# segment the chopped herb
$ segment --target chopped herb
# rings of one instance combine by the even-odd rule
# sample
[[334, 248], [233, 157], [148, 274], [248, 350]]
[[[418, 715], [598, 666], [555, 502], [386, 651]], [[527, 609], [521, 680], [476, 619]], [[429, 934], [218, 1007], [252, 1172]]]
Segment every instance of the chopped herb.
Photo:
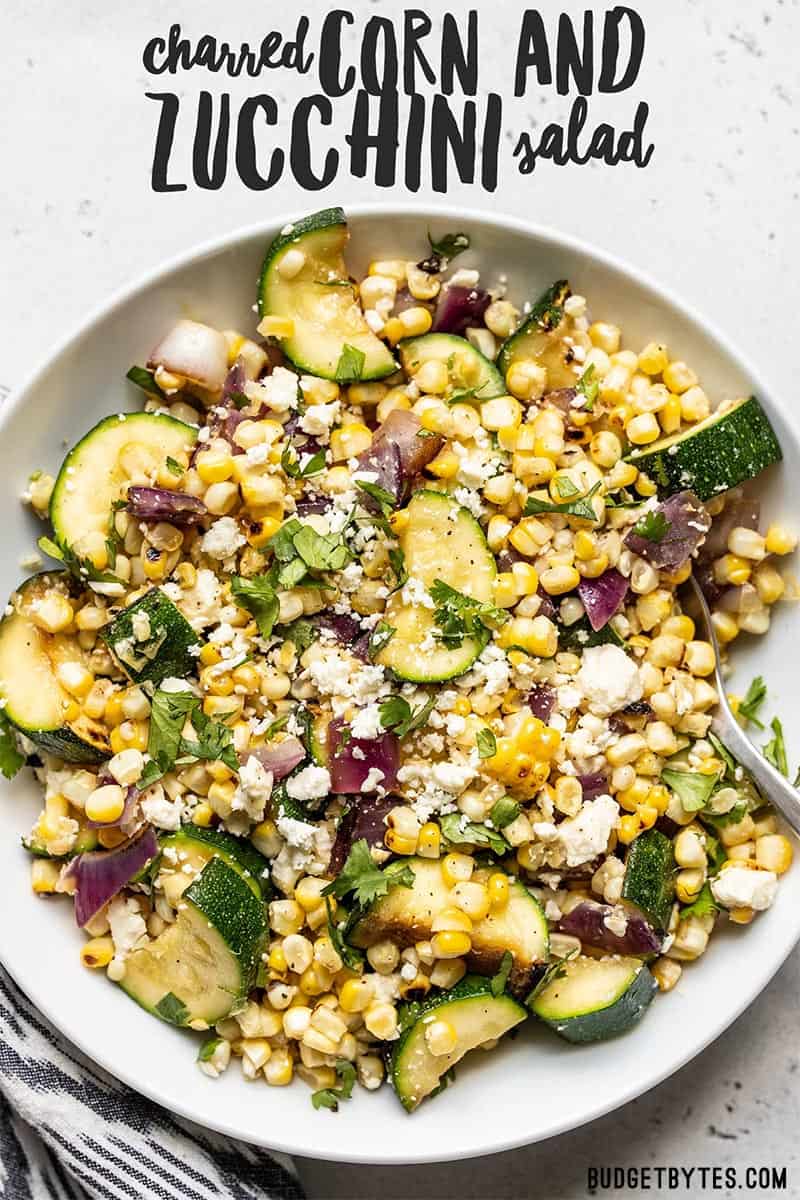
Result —
[[206, 761], [221, 761], [234, 772], [238, 772], [240, 764], [234, 746], [232, 730], [227, 726], [210, 718], [199, 707], [191, 714], [191, 722], [198, 736], [198, 741], [181, 739], [180, 752], [190, 758]]
[[18, 751], [10, 724], [4, 714], [0, 711], [0, 772], [7, 779], [12, 779], [25, 764], [26, 760], [25, 756]]
[[341, 383], [356, 382], [361, 379], [366, 359], [365, 353], [356, 347], [345, 343], [335, 369], [334, 377], [336, 382]]
[[294, 535], [293, 544], [298, 554], [310, 569], [321, 572], [341, 570], [350, 561], [351, 553], [340, 534], [320, 534], [309, 525], [302, 525], [299, 531]]
[[[191, 758], [210, 761], [221, 760], [234, 772], [238, 771], [239, 764], [233, 744], [233, 737], [230, 729], [213, 721], [202, 712], [200, 700], [192, 691], [168, 692], [158, 689], [152, 697], [147, 751], [149, 758], [138, 784], [140, 789], [144, 790], [174, 767], [181, 753]], [[182, 732], [188, 717], [199, 739], [195, 742], [183, 740]]]
[[382, 870], [376, 866], [372, 859], [367, 841], [362, 838], [355, 842], [339, 875], [322, 890], [322, 896], [332, 895], [340, 899], [352, 892], [357, 904], [362, 907], [367, 907], [377, 899], [387, 895], [390, 888], [396, 886], [413, 887], [414, 874], [411, 868], [399, 860], [390, 864]]
[[581, 952], [577, 949], [573, 949], [561, 959], [555, 959], [548, 965], [538, 982], [524, 1000], [526, 1005], [530, 1006], [535, 998], [551, 983], [566, 976], [565, 964]]
[[428, 230], [428, 239], [432, 253], [428, 258], [422, 260], [418, 265], [419, 269], [429, 274], [436, 274], [446, 269], [450, 261], [470, 248], [470, 239], [468, 235], [462, 232], [445, 235], [436, 242]]
[[177, 1025], [185, 1025], [190, 1014], [182, 1000], [173, 993], [169, 992], [163, 996], [155, 1006], [155, 1011], [165, 1020]]
[[473, 822], [465, 821], [461, 812], [454, 812], [440, 816], [440, 825], [441, 831], [447, 841], [456, 844], [466, 843], [488, 847], [496, 856], [504, 856], [511, 848], [506, 840], [499, 832], [484, 825]]
[[598, 393], [599, 383], [595, 378], [595, 366], [592, 362], [585, 370], [578, 381], [575, 390], [585, 397], [585, 402], [582, 407], [584, 412], [592, 412]]
[[526, 502], [524, 511], [525, 515], [536, 515], [542, 513], [556, 513], [571, 516], [596, 523], [598, 518], [591, 503], [592, 499], [601, 487], [599, 480], [585, 496], [577, 500], [571, 500], [564, 503], [554, 503], [543, 500], [535, 496], [530, 496]]
[[250, 402], [249, 398], [242, 392], [231, 392], [228, 398], [234, 405], [238, 412], [246, 407]]
[[116, 525], [116, 513], [127, 508], [127, 500], [119, 499], [111, 503], [105, 544], [109, 564], [112, 570], [116, 570], [116, 561], [117, 555], [124, 541], [118, 532]]
[[223, 1039], [220, 1037], [212, 1037], [205, 1040], [201, 1045], [197, 1057], [197, 1061], [202, 1062], [207, 1062], [211, 1059], [218, 1048], [222, 1043]]
[[364, 954], [346, 941], [342, 930], [343, 926], [336, 924], [335, 917], [336, 903], [330, 896], [326, 896], [325, 900], [327, 912], [327, 922], [328, 934], [331, 942], [345, 965], [352, 970], [360, 971], [364, 963]]
[[288, 589], [294, 586], [318, 586], [318, 581], [308, 577], [308, 570], [315, 571], [341, 570], [352, 557], [341, 533], [321, 535], [309, 525], [303, 524], [295, 517], [284, 523], [268, 543], [276, 561], [270, 570], [268, 577], [271, 584], [277, 589]]
[[396, 629], [386, 621], [380, 621], [376, 626], [370, 638], [368, 654], [372, 659], [387, 645], [396, 632]]
[[762, 676], [757, 676], [752, 681], [745, 696], [738, 706], [737, 715], [754, 725], [762, 731], [765, 727], [758, 714], [767, 697], [767, 687]]
[[587, 648], [607, 644], [614, 644], [622, 648], [626, 648], [626, 643], [610, 620], [602, 629], [593, 631], [587, 617], [584, 617], [570, 625], [558, 625], [559, 650], [580, 654]]
[[317, 639], [317, 628], [309, 621], [302, 617], [281, 628], [282, 635], [285, 639], [294, 643], [297, 653], [302, 654]]
[[662, 512], [654, 511], [648, 511], [640, 518], [632, 528], [632, 532], [636, 535], [654, 543], [658, 543], [662, 541], [671, 525]]
[[447, 1089], [456, 1079], [455, 1066], [450, 1066], [441, 1077], [437, 1086], [433, 1091], [429, 1093], [428, 1100], [432, 1099]]
[[405, 556], [403, 551], [399, 546], [389, 549], [388, 554], [390, 565], [396, 580], [396, 586], [400, 587], [406, 582], [408, 575], [405, 566]]
[[356, 484], [359, 489], [373, 499], [378, 504], [383, 516], [388, 517], [396, 508], [398, 503], [394, 496], [376, 483], [357, 479]]
[[719, 772], [712, 774], [702, 774], [698, 772], [678, 770], [673, 768], [664, 768], [661, 773], [661, 781], [667, 785], [678, 797], [684, 810], [688, 812], [695, 812], [704, 808], [707, 804], [719, 781]]
[[171, 474], [179, 477], [184, 474], [184, 468], [175, 459], [170, 456], [166, 456], [166, 465]]
[[726, 778], [729, 777], [735, 782], [735, 776], [737, 764], [733, 756], [715, 734], [710, 730], [706, 736], [719, 756], [725, 764], [726, 768]]
[[611, 509], [620, 509], [640, 507], [645, 502], [644, 499], [633, 497], [626, 489], [622, 488], [606, 497], [606, 508]]
[[337, 1113], [340, 1101], [350, 1099], [356, 1079], [356, 1068], [349, 1060], [342, 1058], [336, 1060], [335, 1068], [336, 1074], [341, 1082], [341, 1086], [334, 1088], [319, 1089], [311, 1094], [311, 1100], [313, 1107], [317, 1110], [323, 1107]]
[[267, 575], [258, 575], [247, 578], [235, 574], [231, 581], [231, 593], [238, 605], [248, 611], [255, 618], [261, 637], [268, 638], [271, 634], [275, 623], [278, 617], [280, 605], [275, 588]]
[[500, 831], [515, 821], [520, 814], [521, 810], [520, 804], [510, 796], [503, 796], [495, 803], [490, 812], [490, 819], [494, 827]]
[[287, 725], [290, 715], [288, 713], [274, 720], [267, 728], [264, 735], [267, 740], [271, 740], [273, 736]]
[[556, 475], [554, 478], [554, 485], [559, 497], [563, 500], [569, 499], [579, 494], [579, 489], [569, 477], [565, 475]]
[[319, 473], [326, 468], [326, 453], [323, 448], [311, 456], [306, 464], [302, 467], [294, 450], [288, 446], [284, 449], [281, 459], [281, 465], [285, 473], [290, 477], [296, 479], [308, 478]]
[[505, 990], [514, 962], [513, 956], [510, 951], [506, 950], [503, 954], [498, 971], [490, 980], [490, 985], [492, 996], [497, 997], [501, 996]]
[[436, 701], [436, 697], [432, 696], [422, 705], [417, 709], [412, 711], [410, 704], [405, 698], [398, 696], [391, 696], [380, 703], [379, 708], [381, 723], [384, 729], [392, 729], [398, 737], [403, 737], [425, 725]]
[[94, 565], [89, 558], [80, 558], [70, 549], [63, 549], [49, 537], [43, 536], [37, 540], [38, 548], [46, 555], [62, 563], [65, 569], [69, 571], [77, 581], [84, 585], [88, 581], [121, 584], [121, 580], [111, 572], [99, 571]]
[[499, 628], [508, 618], [508, 613], [504, 610], [479, 601], [456, 590], [438, 578], [428, 590], [436, 606], [434, 618], [439, 631], [438, 638], [450, 647], [460, 646], [465, 637], [484, 637], [488, 630]]
[[684, 920], [692, 916], [701, 918], [716, 914], [718, 907], [714, 899], [710, 885], [706, 881], [697, 897], [691, 904], [680, 908], [679, 913], [680, 920]]
[[770, 724], [774, 736], [763, 748], [764, 757], [782, 774], [788, 777], [788, 764], [782, 724], [778, 717], [774, 717]]
[[453, 392], [447, 400], [447, 404], [451, 406], [459, 403], [464, 404], [470, 404], [475, 407], [479, 407], [487, 400], [493, 398], [487, 396], [481, 397], [480, 392], [491, 385], [489, 380], [478, 388], [472, 388], [460, 389]]
[[479, 731], [476, 737], [476, 742], [478, 753], [480, 759], [487, 759], [493, 757], [497, 751], [496, 739], [494, 734], [487, 726]]
[[144, 368], [135, 365], [130, 368], [126, 374], [127, 379], [146, 392], [160, 398], [166, 398], [166, 394], [156, 382], [154, 373]]
[[705, 846], [708, 862], [708, 870], [710, 875], [714, 875], [718, 873], [724, 863], [727, 859], [727, 853], [719, 840], [706, 830], [704, 835], [705, 841]]

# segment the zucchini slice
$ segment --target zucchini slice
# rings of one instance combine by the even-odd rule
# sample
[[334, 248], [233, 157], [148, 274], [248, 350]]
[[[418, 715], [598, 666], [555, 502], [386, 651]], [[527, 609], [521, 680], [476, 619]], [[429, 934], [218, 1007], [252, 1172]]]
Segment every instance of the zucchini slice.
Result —
[[[489, 1041], [497, 1039], [526, 1019], [528, 1014], [524, 1006], [506, 993], [493, 996], [490, 981], [478, 976], [466, 976], [455, 987], [421, 1004], [416, 1018], [401, 1034], [392, 1050], [389, 1067], [391, 1082], [403, 1106], [410, 1112], [437, 1088], [443, 1075], [471, 1050]], [[433, 1055], [429, 1049], [425, 1034], [428, 1027], [437, 1020], [447, 1021], [455, 1030], [457, 1039], [454, 1049], [446, 1054]]]
[[89, 534], [102, 533], [105, 537], [109, 530], [113, 504], [124, 497], [126, 485], [131, 481], [120, 461], [121, 452], [128, 446], [136, 447], [144, 469], [155, 472], [168, 456], [175, 457], [191, 451], [196, 439], [196, 429], [167, 415], [143, 412], [110, 416], [100, 422], [81, 439], [67, 455], [58, 474], [50, 502], [50, 518], [57, 542], [63, 548], [72, 549], [79, 557], [83, 556], [82, 541]]
[[215, 854], [243, 878], [258, 899], [267, 899], [272, 894], [269, 879], [269, 863], [248, 840], [238, 838], [222, 830], [187, 824], [177, 831], [161, 839], [161, 848], [172, 847], [178, 852], [181, 867], [188, 864], [198, 875]]
[[68, 762], [97, 763], [111, 755], [107, 732], [103, 726], [82, 714], [72, 717], [76, 704], [56, 679], [55, 668], [59, 663], [72, 660], [81, 661], [81, 652], [74, 639], [58, 634], [50, 634], [39, 628], [31, 618], [31, 610], [55, 591], [66, 597], [69, 592], [69, 577], [65, 573], [53, 572], [34, 576], [24, 582], [11, 598], [12, 611], [0, 623], [0, 695], [5, 701], [4, 713], [13, 725], [40, 748]]
[[766, 413], [755, 397], [747, 397], [738, 401], [723, 413], [715, 413], [685, 432], [662, 439], [629, 455], [627, 460], [652, 479], [662, 496], [689, 489], [702, 500], [707, 500], [756, 476], [772, 464], [782, 459], [782, 450]]
[[[480, 526], [471, 513], [445, 493], [423, 490], [414, 494], [407, 508], [408, 522], [400, 537], [407, 574], [428, 587], [438, 579], [478, 601], [492, 603], [496, 565]], [[435, 628], [434, 609], [402, 602], [403, 591], [399, 590], [390, 597], [383, 620], [396, 631], [376, 657], [376, 661], [402, 679], [417, 682], [432, 682], [450, 679], [467, 671], [485, 646], [489, 637], [466, 637], [459, 647], [449, 648], [433, 639], [432, 632]]]
[[[344, 250], [349, 234], [342, 208], [331, 208], [309, 216], [289, 226], [277, 236], [267, 250], [258, 286], [259, 316], [276, 316], [293, 322], [293, 334], [280, 340], [284, 353], [301, 370], [342, 383], [379, 379], [395, 371], [397, 366], [390, 349], [369, 329], [345, 265]], [[349, 362], [345, 347], [350, 347], [364, 355], [363, 367]], [[305, 257], [298, 270], [296, 251]], [[292, 254], [292, 260], [284, 265], [287, 254]]]
[[571, 294], [568, 282], [562, 279], [553, 284], [537, 301], [517, 329], [501, 346], [497, 359], [497, 366], [504, 380], [512, 364], [522, 359], [534, 360], [548, 371], [545, 392], [574, 386], [581, 373], [577, 370], [571, 343], [566, 343], [563, 338], [574, 335], [573, 323], [564, 310], [564, 304]]
[[631, 844], [627, 854], [625, 874], [623, 879], [622, 898], [637, 907], [658, 931], [665, 932], [669, 924], [674, 897], [674, 885], [675, 863], [672, 840], [658, 830], [652, 829], [642, 833]]
[[196, 670], [196, 659], [190, 650], [199, 646], [199, 639], [180, 611], [159, 588], [152, 588], [123, 611], [108, 625], [100, 630], [99, 635], [129, 678], [135, 683], [149, 681], [157, 685], [168, 676], [182, 679]]
[[148, 1011], [175, 1025], [205, 1028], [221, 1020], [241, 1006], [254, 985], [267, 933], [266, 908], [243, 876], [215, 854], [183, 893], [175, 923], [167, 927], [154, 941], [128, 955], [121, 984], [126, 993]]
[[658, 988], [655, 979], [640, 959], [614, 956], [600, 959], [580, 957], [564, 961], [553, 979], [535, 996], [530, 1005], [534, 1013], [565, 1039], [574, 1043], [594, 1042], [616, 1036], [627, 1031], [640, 1020]]
[[[515, 994], [526, 995], [533, 985], [537, 967], [548, 959], [549, 947], [547, 922], [538, 903], [519, 880], [510, 881], [509, 904], [501, 911], [475, 922], [471, 935], [472, 948], [466, 959], [470, 969], [482, 975], [493, 975], [499, 969], [504, 953], [510, 951], [514, 960], [508, 983], [509, 990]], [[415, 857], [402, 860], [411, 866], [415, 876], [412, 888], [396, 887], [374, 903], [350, 933], [349, 939], [354, 946], [366, 948], [387, 937], [405, 947], [431, 938], [433, 917], [452, 902], [438, 861]], [[476, 873], [475, 880], [482, 880], [482, 874]]]
[[478, 402], [505, 395], [507, 391], [503, 378], [497, 368], [466, 339], [456, 335], [444, 333], [430, 333], [419, 337], [406, 339], [400, 342], [398, 348], [403, 369], [409, 377], [413, 377], [422, 365], [429, 361], [444, 362], [451, 378], [445, 398], [453, 401], [459, 392], [468, 392], [471, 398]]

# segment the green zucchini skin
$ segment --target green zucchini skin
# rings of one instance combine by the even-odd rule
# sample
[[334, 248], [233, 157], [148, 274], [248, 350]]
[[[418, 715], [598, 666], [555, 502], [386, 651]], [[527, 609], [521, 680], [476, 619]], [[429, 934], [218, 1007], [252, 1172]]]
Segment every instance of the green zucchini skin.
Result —
[[344, 211], [339, 205], [331, 207], [309, 215], [291, 223], [284, 231], [279, 232], [270, 244], [263, 261], [258, 283], [258, 309], [260, 318], [265, 315], [264, 298], [268, 273], [277, 255], [294, 244], [305, 235], [338, 226], [346, 229], [347, 223]]
[[[566, 1011], [559, 1003], [560, 994], [558, 977], [546, 986], [531, 1002], [531, 1010], [560, 1036], [571, 1043], [582, 1044], [605, 1040], [625, 1033], [641, 1020], [657, 990], [656, 981], [646, 966], [637, 960], [615, 960], [621, 962], [628, 961], [632, 964], [623, 985], [611, 1003], [601, 1004], [595, 1007], [591, 998], [587, 998], [585, 1011]], [[563, 970], [569, 978], [579, 971], [587, 976], [590, 984], [593, 976], [599, 976], [609, 960], [575, 959], [563, 962]]]
[[475, 400], [482, 401], [506, 395], [505, 381], [496, 366], [465, 338], [453, 334], [441, 333], [430, 333], [402, 340], [397, 347], [402, 367], [411, 376], [419, 364], [432, 360], [447, 363], [449, 358], [456, 353], [469, 356], [477, 368], [479, 382], [474, 385]]
[[[196, 655], [191, 652], [199, 647], [199, 639], [180, 611], [159, 588], [154, 587], [117, 615], [111, 623], [100, 630], [99, 635], [133, 683], [151, 682], [157, 685], [165, 678], [172, 677], [182, 679], [196, 670]], [[142, 613], [149, 622], [151, 636], [147, 641], [137, 642], [134, 635], [134, 618]]]
[[[506, 993], [494, 996], [491, 989], [491, 981], [480, 976], [468, 975], [452, 988], [424, 1001], [412, 1010], [409, 1023], [392, 1047], [389, 1062], [389, 1074], [392, 1085], [404, 1108], [411, 1113], [428, 1096], [434, 1092], [442, 1076], [469, 1051], [485, 1041], [493, 1040], [524, 1021], [528, 1014], [524, 1006]], [[431, 1056], [425, 1042], [425, 1027], [434, 1016], [445, 1019], [456, 1027], [458, 1039], [455, 1049], [447, 1055]]]
[[627, 853], [625, 874], [623, 879], [622, 898], [637, 906], [654, 927], [661, 932], [665, 932], [669, 924], [674, 898], [674, 885], [675, 863], [673, 845], [670, 839], [658, 830], [652, 829], [642, 833], [632, 842]]
[[707, 500], [755, 477], [768, 467], [782, 459], [782, 450], [766, 413], [755, 397], [748, 397], [721, 415], [715, 414], [682, 434], [663, 439], [630, 454], [626, 460], [644, 472], [656, 485], [661, 496], [667, 496], [679, 491], [691, 490], [702, 500]]
[[223, 830], [195, 825], [190, 823], [161, 840], [162, 847], [173, 846], [177, 849], [189, 849], [196, 847], [210, 856], [217, 855], [244, 878], [258, 898], [267, 900], [273, 894], [269, 878], [269, 863], [248, 840], [236, 837]]
[[244, 996], [249, 991], [254, 982], [267, 932], [266, 910], [264, 904], [255, 897], [249, 884], [216, 854], [184, 893], [184, 899], [191, 904], [213, 924], [231, 952], [237, 958], [241, 970]]
[[571, 293], [569, 283], [565, 280], [560, 280], [552, 284], [535, 303], [516, 330], [505, 341], [500, 348], [496, 362], [503, 379], [515, 359], [524, 355], [524, 340], [534, 335], [551, 333], [557, 329], [564, 317], [563, 305]]

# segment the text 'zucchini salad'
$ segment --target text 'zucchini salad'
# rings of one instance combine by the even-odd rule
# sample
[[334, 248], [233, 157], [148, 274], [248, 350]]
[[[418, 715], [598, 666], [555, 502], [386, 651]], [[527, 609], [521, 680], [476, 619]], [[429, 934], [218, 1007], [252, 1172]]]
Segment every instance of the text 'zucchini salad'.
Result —
[[[341, 209], [328, 209], [284, 228], [268, 249], [258, 287], [257, 337], [181, 318], [128, 378], [146, 393], [143, 409], [107, 416], [70, 450], [57, 476], [33, 474], [26, 499], [51, 528], [39, 548], [59, 565], [28, 578], [12, 596], [0, 628], [1, 764], [9, 777], [27, 761], [45, 791], [44, 809], [26, 841], [35, 893], [72, 896], [85, 966], [104, 973], [156, 1017], [203, 1033], [198, 1065], [215, 1077], [236, 1057], [246, 1078], [284, 1087], [297, 1075], [312, 1087], [314, 1107], [336, 1110], [358, 1084], [371, 1091], [387, 1079], [408, 1111], [445, 1086], [462, 1056], [536, 1017], [567, 1043], [593, 1042], [631, 1029], [659, 990], [669, 992], [724, 918], [743, 926], [771, 904], [793, 853], [764, 798], [711, 731], [714, 652], [681, 607], [681, 586], [693, 571], [708, 595], [720, 644], [765, 631], [787, 585], [776, 564], [797, 539], [778, 524], [759, 532], [759, 504], [740, 487], [782, 457], [777, 439], [757, 398], [726, 400], [714, 411], [693, 370], [657, 341], [624, 350], [620, 328], [589, 315], [589, 301], [559, 280], [532, 304], [506, 294], [504, 278], [451, 263], [471, 246], [464, 232], [432, 239], [425, 259], [373, 261], [362, 279], [350, 278], [343, 255], [349, 232]], [[738, 713], [758, 726], [765, 686], [756, 679]], [[782, 728], [774, 720], [768, 754], [786, 770]]]

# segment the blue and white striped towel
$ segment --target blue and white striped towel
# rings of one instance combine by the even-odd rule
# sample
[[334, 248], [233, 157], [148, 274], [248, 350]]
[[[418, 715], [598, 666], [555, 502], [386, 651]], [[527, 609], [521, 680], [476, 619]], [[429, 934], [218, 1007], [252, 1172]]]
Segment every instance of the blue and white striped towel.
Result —
[[262, 1150], [194, 1126], [150, 1102], [100, 1070], [54, 1030], [0, 967], [0, 1195], [6, 1200], [186, 1200], [303, 1200], [304, 1193], [287, 1159], [284, 1165]]

